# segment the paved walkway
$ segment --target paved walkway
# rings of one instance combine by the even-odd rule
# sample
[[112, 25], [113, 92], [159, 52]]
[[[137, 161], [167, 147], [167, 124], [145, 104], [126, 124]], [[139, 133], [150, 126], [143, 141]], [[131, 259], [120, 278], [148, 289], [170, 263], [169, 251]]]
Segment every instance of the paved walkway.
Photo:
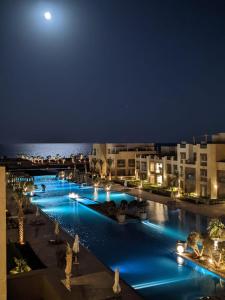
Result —
[[[217, 204], [213, 205], [201, 204], [196, 204], [188, 202], [189, 201], [184, 201], [177, 199], [176, 202], [176, 206], [179, 208], [198, 214], [213, 218], [218, 218], [223, 216], [225, 219], [225, 204]], [[112, 187], [113, 190], [120, 191], [125, 191], [130, 194], [134, 196], [136, 196], [146, 200], [149, 200], [165, 204], [172, 200], [170, 197], [162, 196], [138, 189], [132, 188], [125, 188], [122, 186], [118, 184], [114, 184]]]
[[[62, 283], [61, 280], [65, 278], [65, 272], [64, 274], [65, 265], [61, 265], [57, 264], [57, 256], [60, 250], [65, 250], [65, 245], [50, 245], [48, 241], [55, 238], [54, 233], [54, 223], [45, 215], [41, 213], [41, 217], [45, 224], [40, 226], [33, 226], [29, 223], [35, 218], [35, 214], [25, 215], [25, 240], [29, 242], [36, 254], [47, 267], [47, 268], [39, 272], [35, 271], [26, 274], [22, 274], [20, 278], [25, 278], [28, 283], [27, 276], [33, 276], [37, 273], [40, 277], [40, 272], [43, 274], [43, 275], [54, 288], [57, 293], [57, 298], [65, 300], [70, 299], [82, 300], [87, 299], [93, 300], [114, 299], [115, 297], [112, 291], [112, 287], [114, 282], [114, 273], [104, 265], [88, 250], [80, 245], [79, 261], [79, 265], [73, 265], [72, 274], [76, 283], [72, 288], [72, 292], [68, 292]], [[128, 299], [135, 300], [142, 299], [131, 287], [121, 280], [122, 293], [121, 294], [121, 299], [128, 300]], [[18, 229], [9, 229], [7, 232], [7, 238], [13, 241], [18, 241]], [[60, 232], [60, 238], [68, 242], [69, 242], [72, 247], [73, 242], [73, 238], [61, 229]], [[12, 212], [16, 213], [15, 203], [8, 199], [8, 209]]]

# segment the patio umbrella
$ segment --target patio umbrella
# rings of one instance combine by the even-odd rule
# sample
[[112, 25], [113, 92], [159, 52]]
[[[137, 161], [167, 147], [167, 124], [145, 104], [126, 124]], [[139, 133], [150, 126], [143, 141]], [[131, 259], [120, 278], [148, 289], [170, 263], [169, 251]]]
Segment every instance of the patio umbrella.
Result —
[[73, 245], [73, 252], [76, 254], [80, 253], [79, 252], [79, 237], [76, 233]]
[[127, 180], [125, 180], [124, 183], [124, 187], [127, 187]]
[[67, 243], [66, 256], [66, 263], [65, 274], [66, 276], [65, 285], [68, 290], [71, 291], [71, 279], [72, 263], [72, 250], [69, 244], [70, 243]]
[[121, 292], [121, 288], [119, 282], [119, 271], [117, 268], [115, 271], [115, 276], [114, 280], [113, 291], [115, 294], [119, 294]]
[[78, 256], [77, 258], [79, 251], [79, 237], [76, 233], [73, 245], [73, 251], [75, 254], [75, 262], [73, 263], [78, 264], [79, 264], [78, 261]]

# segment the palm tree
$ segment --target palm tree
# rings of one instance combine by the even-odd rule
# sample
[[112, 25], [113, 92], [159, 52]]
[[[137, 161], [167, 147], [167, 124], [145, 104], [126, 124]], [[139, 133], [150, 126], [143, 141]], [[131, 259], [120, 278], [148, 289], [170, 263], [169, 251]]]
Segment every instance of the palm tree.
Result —
[[100, 177], [102, 178], [103, 175], [102, 172], [103, 165], [104, 163], [102, 159], [99, 159], [98, 161], [100, 169]]
[[24, 244], [24, 221], [23, 204], [23, 198], [21, 198], [18, 196], [17, 198], [16, 196], [16, 200], [18, 205], [18, 222], [19, 238], [19, 244], [22, 245]]
[[179, 183], [180, 175], [178, 171], [176, 170], [174, 173], [174, 175], [171, 181], [171, 183], [172, 187], [179, 187]]
[[209, 235], [211, 239], [217, 239], [221, 238], [222, 235], [225, 228], [225, 225], [218, 219], [212, 219], [209, 223], [207, 230], [208, 230]]
[[46, 157], [49, 163], [51, 160], [51, 155], [49, 155]]
[[58, 164], [59, 162], [59, 161], [61, 158], [60, 154], [56, 154], [55, 159], [57, 162]]
[[200, 235], [198, 232], [191, 232], [188, 237], [187, 240], [188, 245], [193, 251], [197, 257], [201, 257], [203, 253], [204, 249], [204, 245], [201, 250], [201, 252], [198, 246], [198, 244], [201, 240]]
[[113, 160], [114, 159], [111, 158], [107, 159], [107, 161], [109, 172], [109, 179], [111, 182], [112, 177], [111, 179], [111, 169], [113, 164]]
[[92, 162], [93, 168], [94, 173], [95, 173], [96, 167], [97, 162], [98, 162], [97, 158], [92, 158]]

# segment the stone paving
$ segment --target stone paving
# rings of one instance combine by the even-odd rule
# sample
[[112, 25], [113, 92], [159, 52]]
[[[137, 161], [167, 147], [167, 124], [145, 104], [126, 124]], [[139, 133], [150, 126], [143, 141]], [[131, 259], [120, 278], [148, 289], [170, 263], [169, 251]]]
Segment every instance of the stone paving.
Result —
[[[223, 204], [216, 204], [212, 205], [202, 204], [197, 204], [191, 203], [187, 201], [176, 199], [176, 207], [179, 208], [198, 214], [213, 218], [218, 218], [223, 216], [225, 219], [225, 203]], [[125, 188], [122, 186], [118, 184], [114, 184], [112, 187], [113, 190], [120, 191], [124, 191], [134, 196], [136, 196], [146, 200], [149, 200], [157, 202], [164, 204], [168, 204], [168, 201], [171, 201], [171, 198], [169, 197], [159, 195], [136, 188]]]
[[[60, 250], [65, 251], [65, 245], [50, 245], [48, 241], [55, 238], [54, 233], [54, 223], [45, 215], [41, 212], [41, 217], [45, 224], [40, 226], [34, 226], [30, 225], [31, 221], [35, 218], [35, 214], [25, 215], [25, 240], [28, 241], [37, 255], [46, 266], [47, 268], [40, 271], [44, 277], [48, 279], [48, 284], [52, 285], [57, 293], [57, 299], [74, 299], [81, 300], [88, 299], [92, 300], [111, 299], [115, 299], [112, 289], [114, 281], [114, 273], [104, 265], [88, 250], [80, 245], [79, 264], [72, 267], [72, 275], [76, 284], [72, 286], [71, 292], [67, 291], [61, 281], [65, 276], [64, 270], [65, 268], [65, 264], [57, 264], [57, 254]], [[142, 299], [131, 287], [121, 280], [120, 282], [122, 290], [120, 298], [121, 299], [129, 300], [127, 299], [135, 300]], [[9, 229], [7, 232], [7, 238], [13, 241], [18, 241], [18, 229]], [[73, 238], [60, 228], [60, 239], [69, 242], [72, 247], [73, 242]], [[8, 208], [14, 215], [16, 212], [15, 204], [9, 197], [8, 202]], [[27, 280], [27, 276], [38, 273], [37, 271], [33, 271], [27, 274], [17, 275]]]

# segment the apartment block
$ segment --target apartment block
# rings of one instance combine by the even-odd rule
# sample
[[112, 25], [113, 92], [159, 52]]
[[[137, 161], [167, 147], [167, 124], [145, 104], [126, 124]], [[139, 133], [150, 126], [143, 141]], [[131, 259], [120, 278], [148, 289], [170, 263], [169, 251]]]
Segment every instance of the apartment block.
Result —
[[118, 177], [122, 176], [126, 176], [135, 177], [135, 161], [136, 153], [147, 154], [154, 153], [156, 152], [155, 148], [155, 144], [135, 144], [129, 143], [131, 144], [93, 144], [92, 154], [89, 156], [90, 168], [95, 170], [103, 176], [108, 176], [110, 172], [112, 176]]
[[216, 199], [225, 198], [225, 133], [220, 133], [218, 134], [212, 135], [210, 141], [205, 141], [195, 144], [196, 143], [191, 144], [184, 142], [182, 142], [176, 146], [175, 154], [167, 153], [167, 155], [162, 154], [146, 155], [136, 154], [136, 172], [138, 179], [147, 180], [150, 184], [165, 187], [172, 187], [176, 186], [182, 193], [204, 198]]

